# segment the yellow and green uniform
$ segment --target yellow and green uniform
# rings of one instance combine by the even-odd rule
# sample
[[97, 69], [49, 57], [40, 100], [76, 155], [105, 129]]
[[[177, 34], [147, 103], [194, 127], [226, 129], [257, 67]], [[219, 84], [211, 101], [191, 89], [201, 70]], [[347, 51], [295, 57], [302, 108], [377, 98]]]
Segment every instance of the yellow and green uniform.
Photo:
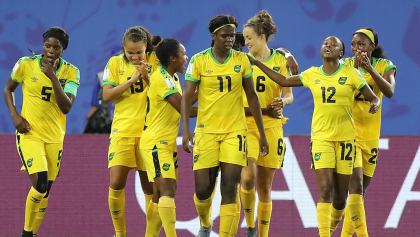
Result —
[[[57, 103], [51, 80], [42, 72], [41, 59], [43, 55], [36, 55], [32, 57], [22, 57], [15, 65], [11, 74], [11, 79], [18, 83], [22, 83], [23, 101], [21, 116], [25, 118], [31, 126], [31, 131], [24, 134], [17, 133], [17, 148], [23, 162], [27, 169], [29, 174], [35, 173], [43, 171], [48, 171], [50, 180], [54, 180], [58, 174], [61, 159], [63, 143], [66, 127], [66, 115], [62, 113]], [[80, 84], [80, 73], [78, 68], [61, 58], [60, 57], [56, 73], [65, 93], [77, 95], [77, 90]]]
[[356, 137], [354, 121], [352, 114], [355, 91], [360, 89], [367, 84], [360, 72], [352, 67], [340, 64], [338, 70], [331, 75], [327, 75], [323, 70], [323, 66], [319, 67], [312, 67], [299, 75], [303, 85], [311, 90], [314, 101], [314, 109], [312, 121], [311, 137], [312, 141], [311, 150], [313, 163], [315, 169], [324, 168], [335, 168], [337, 173], [346, 174], [351, 174], [352, 172], [354, 157], [354, 141]]
[[157, 177], [170, 178], [177, 180], [177, 150], [176, 137], [177, 139], [180, 120], [180, 114], [167, 100], [168, 96], [177, 93], [182, 94], [182, 89], [178, 78], [175, 74], [173, 78], [164, 68], [160, 67], [153, 74], [150, 79], [150, 83], [148, 91], [148, 105], [145, 125], [140, 145], [141, 153], [145, 162], [149, 180], [152, 181]]
[[219, 162], [223, 162], [237, 164], [246, 166], [246, 120], [244, 111], [242, 81], [251, 79], [253, 74], [252, 67], [245, 53], [230, 50], [229, 55], [223, 64], [217, 61], [214, 57], [210, 48], [193, 56], [187, 69], [186, 75], [186, 79], [198, 83], [198, 110], [197, 121], [195, 130], [196, 136], [196, 140], [194, 150], [194, 170], [219, 166]]
[[[262, 159], [259, 159], [259, 154], [260, 150], [259, 143], [259, 131], [253, 116], [247, 116], [246, 118], [248, 130], [247, 137], [248, 145], [247, 149], [248, 153], [248, 157], [251, 157], [257, 160], [257, 164], [264, 167], [275, 168], [282, 168], [285, 145], [283, 141], [283, 125], [286, 119], [279, 119], [273, 118], [267, 115], [263, 115], [264, 129], [265, 127], [266, 134], [270, 149], [269, 154]], [[253, 66], [254, 76], [254, 83], [260, 102], [261, 108], [266, 108], [272, 103], [273, 99], [282, 95], [282, 87], [273, 81], [257, 66]], [[287, 60], [283, 55], [272, 49], [271, 50], [271, 56], [266, 60], [263, 63], [270, 68], [286, 76], [288, 75], [286, 66]], [[243, 91], [244, 106], [249, 107], [245, 94]]]
[[[147, 96], [147, 89], [148, 85], [141, 77], [139, 80], [123, 93], [120, 97], [115, 100], [115, 106], [114, 115], [110, 137], [111, 139], [108, 156], [109, 163], [108, 167], [119, 165], [145, 170], [144, 165], [141, 160], [139, 149], [139, 142], [143, 131], [146, 112]], [[124, 83], [132, 77], [136, 71], [135, 66], [124, 58], [123, 54], [112, 57], [107, 64], [104, 71], [103, 84], [108, 85], [118, 86]], [[158, 60], [154, 52], [147, 53], [143, 61], [149, 64], [149, 74], [153, 73], [157, 68]]]
[[[356, 128], [357, 158], [355, 163], [355, 167], [361, 167], [363, 163], [363, 171], [365, 175], [372, 177], [376, 167], [376, 161], [378, 153], [381, 122], [381, 117], [382, 105], [375, 114], [368, 113], [370, 105], [370, 102], [366, 100], [360, 92], [356, 91], [354, 99], [353, 114]], [[383, 77], [385, 73], [394, 68], [396, 73], [396, 66], [389, 60], [381, 58], [372, 58], [372, 65], [377, 72]], [[361, 68], [359, 68], [367, 83], [377, 97], [382, 101], [383, 94], [375, 82], [370, 73], [366, 72]], [[353, 57], [344, 59], [344, 64], [353, 67], [355, 58]]]

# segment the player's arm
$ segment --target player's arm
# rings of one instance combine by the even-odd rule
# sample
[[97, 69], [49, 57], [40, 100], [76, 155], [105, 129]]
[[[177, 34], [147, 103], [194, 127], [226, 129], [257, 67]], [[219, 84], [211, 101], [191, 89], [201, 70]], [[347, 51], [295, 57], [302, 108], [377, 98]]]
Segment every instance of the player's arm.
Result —
[[50, 63], [43, 57], [41, 60], [42, 72], [51, 80], [58, 107], [59, 107], [63, 114], [65, 114], [69, 113], [73, 105], [76, 98], [76, 96], [70, 93], [65, 93], [57, 76], [55, 72], [56, 71], [59, 60], [55, 60], [54, 64]]
[[125, 91], [138, 81], [144, 72], [144, 70], [140, 70], [138, 69], [130, 79], [120, 85], [106, 84], [103, 85], [103, 100], [107, 103], [109, 103], [120, 97]]
[[[19, 83], [13, 81], [11, 77], [9, 77], [9, 78], [4, 89], [4, 98], [16, 128], [19, 133], [26, 133], [30, 131], [30, 126], [26, 119], [21, 116], [17, 111], [15, 106], [15, 102], [14, 97], [15, 99], [14, 92], [17, 87], [18, 87]], [[27, 128], [27, 124], [29, 125]]]
[[276, 51], [285, 56], [287, 60], [286, 67], [288, 72], [289, 70], [292, 74], [293, 75], [297, 75], [299, 72], [299, 66], [296, 60], [292, 54], [287, 49], [283, 48], [277, 48]]
[[181, 102], [181, 117], [182, 121], [183, 139], [183, 148], [186, 152], [190, 153], [192, 152], [190, 148], [189, 149], [189, 144], [193, 145], [194, 144], [193, 140], [193, 136], [190, 131], [189, 128], [189, 120], [191, 113], [193, 103], [193, 99], [196, 87], [197, 87], [198, 83], [198, 82], [187, 80], [185, 80], [184, 89]]
[[359, 90], [362, 94], [370, 103], [369, 113], [373, 113], [372, 114], [376, 113], [379, 108], [381, 104], [381, 102], [379, 98], [374, 94], [370, 87], [366, 84], [360, 89]]
[[[274, 107], [270, 104], [265, 108], [261, 108], [261, 111], [262, 115], [266, 115], [272, 117], [272, 118], [276, 118], [280, 119], [280, 113], [274, 109]], [[253, 116], [251, 111], [249, 107], [244, 107], [246, 117], [247, 116]]]
[[260, 134], [260, 152], [261, 156], [264, 156], [268, 154], [269, 150], [268, 142], [267, 141], [264, 127], [263, 122], [261, 110], [259, 99], [254, 87], [253, 80], [252, 76], [251, 76], [247, 78], [243, 78], [242, 83], [243, 88], [245, 92], [249, 106], [249, 108], [254, 118]]
[[252, 65], [254, 65], [258, 67], [272, 80], [278, 84], [283, 87], [292, 87], [303, 86], [303, 85], [299, 77], [299, 75], [294, 75], [286, 78], [285, 76], [280, 73], [277, 72], [268, 67], [263, 63], [257, 59], [249, 55], [247, 55]]
[[[181, 114], [181, 106], [182, 96], [180, 95], [181, 94], [177, 92], [172, 94], [171, 94], [165, 98], [178, 112], [179, 113]], [[197, 111], [198, 107], [193, 106], [192, 108], [191, 106], [190, 117], [197, 117]]]

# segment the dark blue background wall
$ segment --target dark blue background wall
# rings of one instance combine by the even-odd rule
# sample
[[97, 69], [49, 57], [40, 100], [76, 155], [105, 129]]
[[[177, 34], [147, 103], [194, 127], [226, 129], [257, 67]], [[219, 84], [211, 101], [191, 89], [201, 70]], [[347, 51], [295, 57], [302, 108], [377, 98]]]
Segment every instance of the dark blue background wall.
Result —
[[[384, 98], [382, 134], [420, 135], [420, 102], [419, 98], [420, 80], [420, 1], [399, 1], [377, 0], [365, 1], [345, 0], [341, 1], [325, 0], [305, 0], [291, 1], [269, 0], [252, 1], [224, 0], [198, 0], [194, 1], [180, 0], [120, 0], [110, 1], [92, 0], [86, 1], [0, 1], [0, 68], [1, 86], [4, 86], [16, 61], [22, 56], [29, 55], [28, 46], [37, 53], [42, 53], [42, 33], [51, 26], [58, 25], [67, 30], [71, 39], [63, 58], [77, 66], [81, 72], [81, 84], [75, 104], [68, 116], [67, 133], [81, 133], [86, 123], [86, 115], [90, 108], [91, 93], [95, 84], [95, 74], [104, 68], [113, 45], [120, 44], [124, 31], [130, 26], [143, 25], [153, 34], [177, 38], [186, 46], [188, 57], [210, 46], [211, 38], [207, 28], [210, 19], [217, 14], [230, 14], [236, 17], [241, 26], [261, 9], [269, 10], [279, 30], [273, 41], [269, 43], [270, 47], [284, 46], [293, 53], [299, 62], [301, 70], [322, 64], [319, 54], [322, 39], [334, 34], [344, 40], [348, 49], [346, 56], [351, 56], [350, 45], [352, 33], [361, 27], [370, 26], [377, 30], [380, 42], [384, 47], [388, 56], [398, 68], [396, 93], [392, 99]], [[309, 90], [302, 88], [294, 89], [295, 102], [285, 109], [285, 115], [290, 118], [285, 128], [285, 134], [309, 134], [313, 106], [312, 97]], [[0, 102], [0, 133], [14, 133], [14, 127], [5, 103]], [[21, 86], [16, 94], [17, 105], [20, 109], [22, 101]]]

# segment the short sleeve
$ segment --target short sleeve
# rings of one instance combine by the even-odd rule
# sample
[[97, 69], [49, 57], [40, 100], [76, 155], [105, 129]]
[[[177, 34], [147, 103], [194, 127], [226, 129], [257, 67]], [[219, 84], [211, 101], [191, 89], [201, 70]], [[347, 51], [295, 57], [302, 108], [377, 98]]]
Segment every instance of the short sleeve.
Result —
[[365, 79], [358, 69], [354, 69], [355, 72], [353, 78], [353, 83], [356, 89], [359, 90], [364, 87], [367, 83]]
[[244, 57], [243, 62], [244, 69], [243, 72], [242, 77], [244, 78], [248, 78], [252, 76], [253, 75], [253, 71], [252, 66], [248, 58], [244, 52], [242, 55]]
[[103, 79], [103, 85], [107, 85], [107, 84], [115, 86], [118, 86], [119, 80], [119, 75], [118, 73], [119, 69], [117, 63], [117, 59], [116, 57], [112, 57], [108, 62], [104, 70]]
[[201, 77], [201, 67], [200, 60], [197, 60], [196, 56], [194, 56], [190, 61], [190, 62], [187, 68], [186, 73], [185, 80], [193, 81], [196, 82], [200, 81]]
[[395, 65], [389, 60], [387, 60], [387, 67], [385, 68], [385, 72], [387, 72], [391, 69], [395, 69], [394, 76], [395, 78], [397, 71], [397, 69]]
[[308, 69], [303, 72], [299, 74], [299, 77], [304, 87], [308, 88], [308, 83], [310, 71], [310, 69]]
[[170, 95], [179, 92], [176, 86], [174, 79], [169, 77], [165, 77], [167, 78], [161, 78], [158, 82], [158, 94], [164, 99], [165, 99]]
[[77, 90], [80, 84], [80, 72], [78, 68], [74, 67], [72, 67], [69, 73], [68, 78], [68, 79], [64, 88], [64, 92], [67, 93], [73, 94], [75, 97], [77, 94]]
[[22, 64], [23, 58], [22, 58], [18, 60], [12, 70], [11, 77], [11, 79], [17, 83], [22, 83], [24, 78], [24, 64]]

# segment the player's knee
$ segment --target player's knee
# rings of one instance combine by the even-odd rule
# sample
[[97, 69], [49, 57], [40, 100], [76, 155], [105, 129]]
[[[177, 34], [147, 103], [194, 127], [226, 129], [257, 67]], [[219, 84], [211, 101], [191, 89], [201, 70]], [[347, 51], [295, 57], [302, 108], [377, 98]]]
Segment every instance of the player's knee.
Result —
[[242, 176], [241, 180], [242, 186], [245, 190], [250, 190], [254, 188], [255, 186], [255, 174], [251, 173], [249, 175], [247, 174], [246, 176]]
[[324, 186], [320, 187], [318, 192], [319, 198], [325, 200], [323, 201], [331, 202], [333, 196], [332, 187], [331, 189], [330, 185], [322, 185]]
[[110, 188], [114, 190], [120, 190], [125, 188], [126, 183], [123, 181], [116, 179], [112, 179], [114, 180], [111, 180], [110, 184]]
[[272, 187], [271, 184], [267, 183], [258, 183], [257, 187], [258, 191], [258, 195], [261, 196], [268, 196], [271, 192]]
[[196, 195], [199, 200], [205, 200], [209, 198], [210, 198], [211, 194], [212, 194], [213, 190], [214, 187], [203, 185], [197, 186], [196, 184]]
[[45, 170], [45, 172], [40, 172], [38, 173], [38, 177], [36, 186], [36, 190], [41, 193], [46, 193], [48, 190], [48, 174]]
[[363, 195], [363, 180], [359, 178], [355, 178], [353, 176], [350, 182], [349, 189], [349, 193], [352, 194], [358, 194]]

